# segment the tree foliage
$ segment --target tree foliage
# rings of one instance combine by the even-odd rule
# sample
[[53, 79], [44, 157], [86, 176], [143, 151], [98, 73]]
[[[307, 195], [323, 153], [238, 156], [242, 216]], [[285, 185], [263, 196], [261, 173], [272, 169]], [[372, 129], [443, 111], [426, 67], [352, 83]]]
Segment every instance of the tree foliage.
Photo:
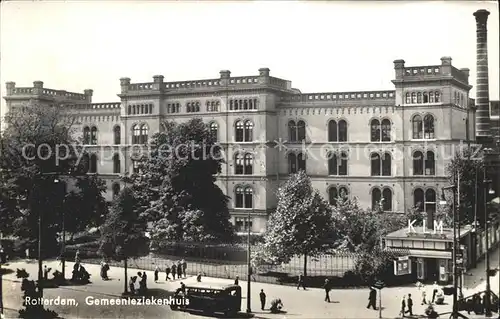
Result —
[[305, 172], [301, 171], [291, 176], [279, 189], [277, 193], [278, 204], [275, 212], [270, 214], [266, 233], [264, 237], [264, 242], [253, 260], [267, 260], [267, 263], [288, 263], [292, 257], [298, 255], [315, 256], [328, 250], [336, 235], [335, 231], [339, 229], [333, 223], [331, 207], [312, 186], [310, 179]]
[[150, 145], [149, 155], [142, 158], [139, 166], [140, 173], [132, 175], [130, 179], [136, 192], [141, 194], [140, 201], [152, 224], [151, 234], [152, 246], [156, 248], [160, 248], [172, 242], [182, 241], [187, 242], [232, 242], [236, 236], [231, 222], [228, 207], [228, 198], [216, 184], [216, 175], [221, 172], [221, 166], [224, 162], [222, 152], [215, 139], [209, 130], [208, 126], [199, 119], [193, 119], [185, 123], [165, 122], [163, 131], [153, 136]]
[[[27, 105], [9, 112], [5, 118], [6, 128], [0, 140], [0, 180], [2, 184], [0, 190], [0, 231], [24, 238], [29, 247], [38, 241], [38, 215], [43, 214], [43, 243], [46, 248], [56, 248], [57, 233], [61, 230], [62, 213], [65, 212], [65, 221], [71, 231], [83, 230], [87, 225], [96, 224], [99, 215], [105, 213], [106, 207], [102, 194], [104, 190], [103, 184], [98, 178], [85, 175], [86, 163], [82, 160], [85, 150], [83, 146], [75, 137], [75, 117], [70, 113], [61, 107], [41, 105]], [[62, 190], [62, 185], [67, 185], [66, 189], [70, 194]], [[65, 201], [67, 197], [72, 198], [67, 202]]]
[[146, 231], [147, 225], [144, 213], [141, 213], [141, 208], [134, 192], [129, 188], [124, 188], [114, 200], [100, 230], [101, 235], [99, 252], [104, 256], [120, 261], [130, 258], [134, 258], [148, 254], [148, 239], [146, 236]]

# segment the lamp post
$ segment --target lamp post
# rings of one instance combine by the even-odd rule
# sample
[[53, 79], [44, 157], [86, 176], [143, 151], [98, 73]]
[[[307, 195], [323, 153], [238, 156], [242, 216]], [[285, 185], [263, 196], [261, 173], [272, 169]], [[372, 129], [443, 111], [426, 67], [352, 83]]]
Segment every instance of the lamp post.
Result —
[[[247, 237], [247, 304], [246, 313], [251, 313], [251, 277], [252, 273], [251, 262], [251, 239], [250, 241], [251, 233], [251, 228], [250, 223], [251, 219], [250, 210], [248, 210], [247, 220], [248, 218], [247, 225], [248, 230]], [[252, 213], [254, 210], [254, 208], [252, 208]], [[254, 207], [254, 205], [251, 206]]]
[[456, 256], [457, 244], [457, 236], [456, 213], [456, 195], [457, 189], [456, 185], [451, 185], [442, 189], [442, 194], [440, 204], [445, 206], [447, 203], [444, 192], [447, 190], [452, 190], [453, 194], [452, 205], [452, 212], [453, 234], [452, 254], [453, 276], [453, 305], [451, 318], [458, 319], [458, 313], [457, 292], [458, 288], [457, 271], [457, 260]]
[[485, 317], [492, 317], [490, 302], [491, 304], [491, 296], [490, 275], [490, 271], [489, 248], [489, 219], [487, 207], [487, 200], [488, 194], [494, 193], [490, 188], [492, 181], [486, 179], [486, 168], [484, 171], [484, 178], [483, 182], [484, 188], [484, 220], [485, 228], [484, 226], [485, 234], [485, 248], [486, 252], [485, 259], [486, 284], [485, 305]]

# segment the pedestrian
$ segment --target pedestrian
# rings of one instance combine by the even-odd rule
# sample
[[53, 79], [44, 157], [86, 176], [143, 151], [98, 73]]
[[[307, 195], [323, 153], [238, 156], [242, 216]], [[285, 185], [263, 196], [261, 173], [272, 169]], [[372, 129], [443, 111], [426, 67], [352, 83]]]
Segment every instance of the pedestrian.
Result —
[[402, 318], [405, 316], [406, 310], [405, 312], [406, 308], [406, 303], [405, 296], [403, 296], [401, 302], [401, 307], [400, 314]]
[[157, 283], [159, 279], [159, 274], [160, 270], [158, 266], [155, 267], [154, 276], [154, 282]]
[[187, 278], [187, 264], [185, 260], [183, 259], [181, 262], [182, 267], [182, 271], [185, 278]]
[[147, 289], [147, 275], [145, 271], [144, 270], [142, 277], [143, 282], [144, 280], [144, 288]]
[[407, 309], [406, 313], [409, 313], [410, 316], [413, 316], [412, 308], [413, 306], [413, 302], [411, 296], [411, 294], [408, 294], [407, 302], [407, 306], [408, 310]]
[[422, 300], [421, 305], [427, 305], [426, 296], [426, 292], [424, 288], [422, 291]]
[[439, 285], [438, 287], [437, 282], [434, 282], [433, 287], [433, 291], [431, 303], [434, 303], [435, 302], [435, 298], [438, 292], [439, 288]]
[[130, 278], [129, 287], [130, 293], [131, 295], [135, 295], [135, 286], [134, 286], [136, 278], [135, 276], [131, 277]]
[[202, 277], [201, 273], [198, 273], [197, 278], [196, 277], [197, 282], [201, 282]]
[[80, 259], [80, 253], [78, 249], [75, 254], [75, 263], [78, 264], [79, 264], [81, 260]]
[[177, 271], [177, 267], [175, 263], [171, 266], [171, 271], [173, 280], [175, 280], [176, 275]]
[[236, 276], [234, 283], [234, 285], [239, 285], [239, 276]]
[[168, 281], [170, 279], [169, 274], [170, 276], [171, 269], [170, 267], [166, 267], [165, 269], [166, 279], [164, 280]]
[[371, 307], [374, 309], [372, 310], [376, 310], [376, 306], [377, 294], [376, 290], [372, 287], [370, 287], [369, 298], [368, 297], [369, 302], [366, 308], [368, 309]]
[[298, 277], [297, 288], [298, 291], [301, 286], [304, 290], [306, 290], [305, 284], [304, 281], [304, 277], [302, 273], [300, 273]]
[[263, 290], [262, 288], [259, 294], [261, 305], [261, 310], [264, 310], [265, 308], [266, 299], [266, 295]]
[[177, 264], [177, 275], [179, 279], [182, 278], [183, 273], [182, 272], [182, 268], [181, 261], [178, 261]]
[[325, 279], [325, 281], [323, 287], [325, 291], [325, 299], [324, 301], [329, 303], [331, 302], [330, 300], [329, 293], [331, 289], [331, 285], [329, 279]]
[[48, 280], [48, 275], [51, 269], [52, 268], [48, 268], [45, 264], [44, 269], [44, 280]]

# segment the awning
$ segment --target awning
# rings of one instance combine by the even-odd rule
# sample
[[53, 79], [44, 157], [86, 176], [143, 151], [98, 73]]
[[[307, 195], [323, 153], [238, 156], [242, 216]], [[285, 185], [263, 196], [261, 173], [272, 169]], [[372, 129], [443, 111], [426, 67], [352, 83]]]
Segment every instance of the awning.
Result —
[[412, 257], [421, 258], [426, 258], [445, 259], [452, 259], [452, 252], [448, 251], [429, 250], [409, 249], [408, 250], [408, 256]]

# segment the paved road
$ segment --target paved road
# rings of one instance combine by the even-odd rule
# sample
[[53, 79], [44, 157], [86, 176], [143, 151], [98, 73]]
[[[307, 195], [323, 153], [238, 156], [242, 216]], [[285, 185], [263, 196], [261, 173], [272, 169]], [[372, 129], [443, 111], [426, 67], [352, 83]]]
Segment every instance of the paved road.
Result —
[[[257, 318], [265, 318], [378, 318], [378, 311], [366, 309], [368, 294], [368, 289], [333, 289], [330, 294], [332, 303], [324, 303], [324, 292], [320, 289], [297, 290], [293, 287], [251, 282], [251, 308]], [[84, 286], [58, 288], [45, 290], [47, 296], [54, 297], [67, 295], [78, 300], [80, 307], [52, 307], [64, 318], [164, 318], [183, 318], [192, 317], [188, 314], [175, 312], [163, 306], [116, 306], [98, 307], [84, 304], [87, 296], [113, 298], [109, 295], [119, 295], [123, 289], [123, 268], [112, 267], [109, 273], [112, 281], [102, 281], [99, 277], [99, 265], [85, 264], [86, 269], [92, 274], [92, 283]], [[383, 318], [394, 318], [398, 316], [401, 297], [411, 293], [414, 300], [414, 314], [423, 314], [425, 307], [420, 305], [421, 292], [414, 286], [386, 288], [382, 290]], [[8, 308], [19, 308], [21, 304], [21, 294], [19, 285], [10, 280], [16, 280], [14, 273], [5, 276], [4, 287], [4, 305]], [[260, 311], [258, 296], [260, 289], [264, 289], [268, 299], [281, 298], [288, 313], [284, 315], [273, 315], [265, 311]], [[153, 272], [147, 272], [149, 279], [148, 288], [153, 289], [173, 290], [179, 287], [180, 281], [166, 283], [161, 275], [159, 284], [152, 282]], [[16, 262], [9, 265], [9, 269], [24, 268], [31, 274], [37, 276], [37, 263]], [[483, 289], [484, 283], [478, 279], [475, 283], [469, 281], [471, 289], [463, 292], [467, 295], [475, 291]], [[208, 284], [231, 284], [232, 280], [212, 278], [202, 278]], [[445, 301], [449, 304], [435, 307], [438, 312], [442, 313], [451, 311], [451, 296], [447, 296]], [[240, 284], [243, 288], [242, 310], [246, 310], [246, 282], [240, 280]], [[46, 262], [53, 269], [60, 269], [59, 261]], [[182, 280], [188, 285], [196, 280], [193, 276]], [[70, 274], [73, 264], [68, 261], [66, 273]], [[138, 269], [129, 269], [129, 277], [137, 273]]]

